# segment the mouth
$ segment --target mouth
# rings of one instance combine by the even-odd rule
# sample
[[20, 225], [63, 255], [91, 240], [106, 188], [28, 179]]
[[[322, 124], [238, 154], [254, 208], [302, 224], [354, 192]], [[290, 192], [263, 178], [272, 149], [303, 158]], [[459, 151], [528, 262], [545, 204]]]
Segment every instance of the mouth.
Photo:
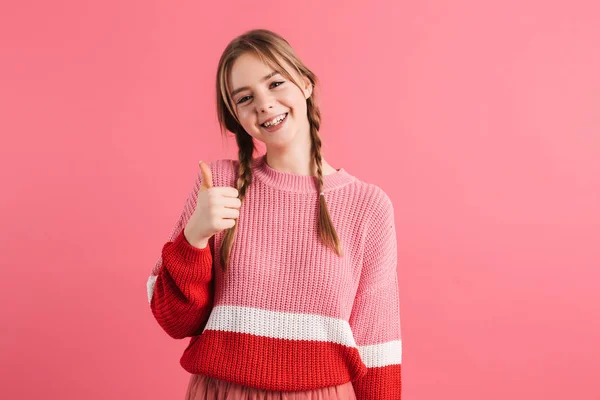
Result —
[[265, 129], [269, 130], [274, 128], [280, 125], [287, 120], [288, 112], [286, 112], [277, 117], [279, 119], [275, 119], [278, 121], [277, 123], [266, 126], [265, 123], [259, 125]]

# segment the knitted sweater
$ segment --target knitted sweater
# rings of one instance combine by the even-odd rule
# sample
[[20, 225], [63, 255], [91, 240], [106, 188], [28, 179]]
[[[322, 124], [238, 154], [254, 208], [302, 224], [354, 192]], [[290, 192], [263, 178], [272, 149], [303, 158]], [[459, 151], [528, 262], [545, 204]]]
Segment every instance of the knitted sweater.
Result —
[[[282, 391], [302, 391], [352, 382], [358, 400], [377, 399], [401, 399], [401, 338], [397, 268], [397, 248], [393, 206], [387, 194], [378, 186], [361, 181], [342, 168], [324, 178], [324, 196], [344, 253], [342, 258], [320, 241], [318, 229], [318, 191], [315, 177], [282, 172], [271, 168], [263, 156], [252, 159], [252, 182], [249, 186], [237, 220], [238, 228], [231, 252], [229, 269], [222, 273], [219, 250], [225, 231], [213, 235], [204, 249], [190, 245], [182, 233], [195, 208], [203, 175], [199, 172], [182, 212], [147, 282], [148, 300], [154, 317], [167, 334], [174, 338], [191, 338], [179, 362], [186, 371], [265, 390]], [[221, 159], [210, 162], [214, 186], [236, 187], [237, 160]]]

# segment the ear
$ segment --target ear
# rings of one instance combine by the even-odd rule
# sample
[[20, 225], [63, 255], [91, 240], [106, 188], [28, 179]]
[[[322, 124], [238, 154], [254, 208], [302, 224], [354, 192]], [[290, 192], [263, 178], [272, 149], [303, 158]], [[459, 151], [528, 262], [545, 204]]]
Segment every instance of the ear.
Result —
[[303, 76], [304, 84], [305, 82], [304, 89], [304, 94], [306, 99], [308, 99], [312, 94], [313, 90], [313, 86], [309, 78], [305, 76]]

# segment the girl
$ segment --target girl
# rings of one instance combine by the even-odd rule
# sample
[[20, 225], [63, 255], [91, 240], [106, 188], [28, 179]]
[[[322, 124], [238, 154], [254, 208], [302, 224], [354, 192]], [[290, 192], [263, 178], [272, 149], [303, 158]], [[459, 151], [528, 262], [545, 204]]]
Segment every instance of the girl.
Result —
[[[401, 340], [397, 270], [397, 253], [393, 206], [387, 194], [376, 185], [363, 182], [342, 168], [333, 168], [322, 156], [319, 130], [321, 119], [314, 91], [317, 81], [315, 74], [300, 61], [287, 41], [272, 31], [256, 29], [235, 38], [225, 50], [219, 62], [216, 81], [218, 118], [223, 135], [226, 129], [234, 134], [239, 150], [237, 160], [223, 159], [203, 163], [180, 217], [148, 281], [148, 298], [153, 315], [171, 338], [191, 338], [179, 363], [191, 374], [186, 399], [401, 399]], [[266, 144], [266, 154], [254, 157], [256, 140]]]

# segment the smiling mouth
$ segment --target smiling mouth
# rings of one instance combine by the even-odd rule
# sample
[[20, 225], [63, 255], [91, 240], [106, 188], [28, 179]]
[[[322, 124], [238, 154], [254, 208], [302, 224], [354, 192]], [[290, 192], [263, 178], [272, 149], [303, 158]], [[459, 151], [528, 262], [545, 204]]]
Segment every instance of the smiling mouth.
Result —
[[264, 128], [271, 128], [280, 124], [287, 118], [288, 114], [287, 112], [282, 114], [279, 116], [283, 116], [280, 121], [276, 124], [268, 126], [265, 125], [265, 123], [259, 125], [262, 126]]

